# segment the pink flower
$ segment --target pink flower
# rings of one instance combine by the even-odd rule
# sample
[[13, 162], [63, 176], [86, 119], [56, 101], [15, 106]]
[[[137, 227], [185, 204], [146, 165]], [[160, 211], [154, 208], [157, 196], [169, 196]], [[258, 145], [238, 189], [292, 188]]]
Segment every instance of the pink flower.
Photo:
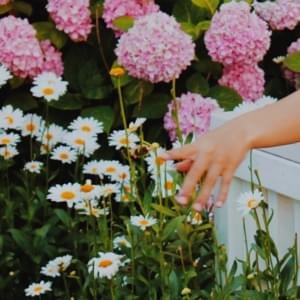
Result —
[[142, 16], [159, 11], [159, 6], [155, 4], [154, 0], [105, 0], [104, 4], [104, 8], [103, 17], [108, 28], [110, 28], [114, 30], [116, 36], [119, 37], [123, 33], [120, 29], [116, 28], [113, 24], [114, 19], [124, 16], [129, 16], [135, 19]]
[[62, 76], [64, 69], [62, 58], [62, 53], [60, 52], [55, 48], [51, 45], [50, 41], [46, 40], [40, 43], [41, 48], [44, 56], [43, 65], [39, 73], [49, 72], [53, 72], [54, 73], [58, 76]]
[[278, 0], [274, 2], [267, 1], [262, 3], [258, 2], [254, 2], [254, 8], [257, 14], [263, 19], [269, 23], [270, 27], [274, 30], [281, 30], [288, 29], [293, 30], [300, 22], [300, 0]]
[[[181, 132], [185, 135], [192, 133], [198, 136], [202, 135], [210, 128], [211, 113], [219, 109], [220, 109], [218, 104], [215, 99], [209, 98], [205, 98], [198, 94], [189, 92], [186, 94], [182, 94], [181, 97], [176, 99], [179, 109], [179, 121]], [[164, 128], [168, 131], [171, 141], [174, 141], [176, 138], [176, 123], [173, 116], [175, 108], [175, 104], [174, 99], [168, 106], [168, 111], [164, 117]]]
[[138, 18], [132, 28], [121, 36], [115, 51], [118, 57], [118, 62], [125, 67], [131, 76], [149, 81], [153, 83], [160, 82], [170, 82], [171, 80], [180, 76], [181, 72], [189, 66], [194, 56], [194, 50], [195, 46], [190, 36], [185, 33], [181, 30], [180, 26], [173, 17], [162, 12], [159, 12]]
[[0, 6], [4, 5], [8, 5], [6, 4], [10, 3], [10, 0], [0, 0]]
[[[295, 89], [300, 89], [300, 73], [297, 73], [285, 68], [284, 71], [284, 77], [291, 83], [297, 88]], [[300, 37], [299, 39], [291, 44], [288, 49], [288, 54], [292, 54], [292, 53], [300, 51]]]
[[41, 50], [40, 45], [36, 37], [36, 31], [29, 23], [27, 19], [23, 19], [12, 16], [8, 16], [0, 19], [0, 63], [4, 64], [14, 74], [23, 78], [30, 77], [34, 77], [42, 67], [43, 63], [43, 54]]
[[51, 17], [55, 23], [58, 29], [64, 31], [74, 42], [86, 41], [90, 33], [92, 28], [92, 24], [91, 15], [89, 7], [89, 0], [48, 0], [48, 3], [46, 7]]
[[262, 20], [254, 13], [250, 13], [250, 6], [245, 2], [230, 2], [221, 6], [219, 11], [213, 16], [211, 25], [205, 36], [205, 44], [209, 52], [209, 54], [214, 60], [227, 65], [235, 63], [256, 63], [262, 60], [270, 45], [270, 37], [271, 33], [268, 29], [267, 23]]
[[229, 87], [237, 91], [240, 95], [245, 101], [255, 101], [263, 96], [265, 80], [264, 79], [264, 72], [256, 65], [235, 64], [231, 66], [226, 66], [223, 71], [223, 75], [219, 81], [219, 84], [225, 86]]

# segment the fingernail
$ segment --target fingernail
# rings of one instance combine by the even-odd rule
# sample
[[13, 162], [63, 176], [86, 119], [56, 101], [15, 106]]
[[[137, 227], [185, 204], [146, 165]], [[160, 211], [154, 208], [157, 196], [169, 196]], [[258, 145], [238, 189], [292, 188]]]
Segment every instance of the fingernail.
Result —
[[220, 207], [219, 208], [223, 206], [223, 203], [220, 201], [219, 200], [216, 204], [216, 207]]
[[201, 203], [197, 202], [192, 205], [194, 206], [192, 206], [194, 210], [198, 211], [202, 211], [203, 207]]
[[181, 195], [177, 195], [176, 197], [176, 201], [180, 204], [182, 205], [186, 205], [188, 201], [187, 197]]

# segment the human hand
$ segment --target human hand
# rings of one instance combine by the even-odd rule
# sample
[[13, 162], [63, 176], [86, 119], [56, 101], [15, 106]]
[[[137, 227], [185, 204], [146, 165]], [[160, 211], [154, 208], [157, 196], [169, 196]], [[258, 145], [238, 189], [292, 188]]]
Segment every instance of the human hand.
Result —
[[217, 207], [221, 207], [226, 199], [231, 181], [235, 171], [249, 149], [251, 144], [247, 134], [247, 129], [232, 121], [214, 130], [201, 137], [191, 144], [182, 146], [181, 148], [168, 151], [160, 156], [164, 160], [176, 160], [180, 161], [176, 165], [178, 171], [187, 172], [183, 185], [177, 196], [177, 202], [182, 205], [186, 205], [191, 201], [191, 197], [197, 184], [203, 177], [204, 181], [199, 194], [193, 204], [193, 208], [198, 211], [202, 210], [209, 198], [218, 178], [221, 177], [221, 185], [216, 204]]

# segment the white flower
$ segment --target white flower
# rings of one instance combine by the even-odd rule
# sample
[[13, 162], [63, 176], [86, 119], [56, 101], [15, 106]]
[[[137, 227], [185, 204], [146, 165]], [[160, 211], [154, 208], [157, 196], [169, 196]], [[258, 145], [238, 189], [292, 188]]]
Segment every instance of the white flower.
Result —
[[4, 65], [0, 65], [0, 87], [1, 87], [6, 84], [7, 81], [12, 78], [12, 76], [9, 71]]
[[81, 185], [77, 183], [71, 184], [73, 183], [69, 183], [61, 185], [58, 184], [50, 188], [48, 192], [47, 199], [54, 202], [66, 202], [69, 208], [70, 207], [71, 208], [75, 203], [81, 200], [80, 186]]
[[129, 166], [125, 165], [122, 165], [118, 167], [115, 173], [111, 174], [111, 180], [114, 181], [122, 183], [122, 184], [130, 182], [130, 170]]
[[264, 197], [262, 193], [258, 190], [257, 189], [253, 191], [255, 192], [248, 191], [250, 192], [245, 192], [241, 194], [237, 202], [238, 204], [238, 210], [243, 214], [241, 215], [245, 216], [250, 213], [251, 210], [257, 208], [261, 201], [263, 201]]
[[155, 187], [152, 195], [154, 196], [158, 196], [161, 192], [161, 196], [164, 198], [169, 197], [175, 194], [175, 193], [179, 188], [179, 187], [171, 176], [167, 174], [162, 174], [161, 173], [160, 180], [156, 179], [155, 182]]
[[19, 154], [18, 150], [15, 147], [11, 146], [3, 146], [5, 147], [0, 147], [0, 156], [1, 156], [6, 160], [10, 159], [17, 155], [18, 154]]
[[109, 145], [114, 147], [118, 150], [124, 147], [129, 148], [134, 148], [136, 147], [136, 143], [139, 142], [139, 139], [137, 135], [136, 134], [127, 132], [127, 135], [125, 130], [114, 130], [108, 138], [109, 142]]
[[29, 135], [37, 137], [39, 135], [40, 131], [40, 129], [44, 127], [45, 123], [42, 119], [41, 117], [36, 114], [26, 114], [23, 119], [23, 122], [21, 127], [22, 133], [21, 131], [22, 136], [26, 136]]
[[0, 111], [0, 128], [7, 129], [20, 129], [22, 125], [23, 121], [23, 112], [19, 109], [15, 109], [10, 105], [5, 105]]
[[33, 173], [40, 174], [41, 170], [43, 166], [43, 163], [39, 161], [29, 161], [31, 162], [27, 162], [24, 166], [24, 170], [29, 171], [27, 172]]
[[158, 222], [157, 221], [155, 218], [148, 216], [143, 217], [145, 216], [139, 215], [141, 216], [131, 216], [130, 220], [131, 224], [138, 227], [142, 230], [144, 230], [148, 227], [150, 227]]
[[66, 255], [57, 257], [53, 260], [49, 261], [49, 264], [52, 264], [57, 266], [59, 270], [59, 272], [64, 272], [70, 265], [72, 261], [72, 256], [70, 255]]
[[37, 139], [44, 145], [48, 145], [49, 149], [50, 148], [49, 150], [58, 143], [62, 141], [65, 135], [65, 131], [62, 127], [55, 124], [51, 124], [47, 127], [44, 126], [40, 128]]
[[103, 197], [108, 197], [112, 195], [112, 194], [116, 194], [118, 193], [120, 188], [119, 187], [118, 185], [114, 184], [106, 184], [101, 186], [100, 187], [100, 195]]
[[99, 165], [99, 174], [97, 174], [101, 177], [103, 175], [109, 176], [113, 176], [113, 175], [118, 173], [118, 172], [122, 166], [119, 162], [115, 160], [107, 161], [102, 160], [101, 162], [100, 160], [98, 167]]
[[121, 185], [120, 191], [116, 194], [115, 199], [116, 202], [122, 202], [127, 203], [131, 201], [133, 199], [134, 195], [134, 194], [131, 190], [131, 189], [130, 185], [124, 184], [126, 185]]
[[203, 218], [201, 214], [202, 213], [196, 212], [191, 212], [187, 217], [187, 222], [193, 225], [199, 225], [203, 223]]
[[88, 263], [88, 269], [89, 273], [93, 273], [95, 278], [106, 278], [110, 279], [118, 272], [121, 265], [121, 260], [122, 256], [111, 252], [103, 253], [99, 252], [99, 257], [92, 258]]
[[60, 97], [66, 93], [68, 84], [67, 82], [62, 80], [62, 78], [51, 72], [44, 72], [36, 77], [35, 79], [34, 77], [33, 85], [34, 85], [31, 89], [32, 94], [36, 97], [40, 97], [46, 99], [48, 102], [54, 100], [58, 100], [59, 98]]
[[56, 160], [58, 160], [63, 163], [70, 164], [73, 162], [75, 162], [77, 157], [77, 154], [75, 150], [67, 146], [58, 146], [57, 148], [53, 149], [51, 155], [51, 159]]
[[86, 182], [82, 185], [80, 187], [81, 198], [84, 200], [92, 200], [100, 197], [101, 195], [101, 187], [97, 185], [93, 185], [91, 181], [92, 180], [86, 180]]
[[4, 132], [0, 133], [0, 145], [9, 146], [15, 146], [20, 140], [20, 136], [16, 134], [12, 133], [7, 133]]
[[92, 161], [91, 161], [87, 163], [83, 166], [83, 174], [99, 175], [100, 173], [100, 161], [94, 160]]
[[49, 263], [45, 266], [41, 268], [41, 272], [40, 273], [49, 277], [54, 277], [52, 278], [59, 277], [61, 275], [59, 270], [59, 266], [56, 264], [52, 262], [47, 262]]
[[97, 141], [96, 137], [88, 136], [79, 131], [73, 131], [68, 133], [67, 133], [65, 137], [65, 143], [67, 144], [76, 150], [81, 154], [82, 154], [86, 157], [88, 157], [93, 154], [96, 150], [100, 148], [100, 146], [97, 142]]
[[131, 245], [125, 237], [126, 236], [118, 236], [120, 237], [116, 237], [113, 241], [113, 247], [119, 249], [119, 250], [124, 247], [129, 248], [131, 248]]
[[52, 290], [51, 287], [52, 283], [48, 281], [49, 282], [44, 282], [43, 280], [38, 283], [34, 283], [30, 284], [28, 288], [25, 289], [25, 295], [27, 296], [36, 297], [34, 296], [39, 296], [47, 292]]
[[130, 122], [129, 126], [127, 130], [127, 131], [131, 133], [132, 132], [138, 131], [137, 130], [138, 128], [143, 125], [146, 120], [146, 118], [138, 118], [134, 121], [136, 122]]
[[86, 201], [81, 201], [76, 203], [75, 205], [75, 209], [79, 211], [79, 214], [91, 216], [98, 218], [103, 215], [108, 215], [109, 213], [109, 209], [108, 207], [101, 209], [102, 208], [98, 208], [98, 201], [92, 200], [84, 200]]
[[83, 118], [79, 116], [79, 117], [72, 122], [69, 126], [69, 130], [70, 129], [74, 131], [79, 131], [84, 134], [90, 136], [95, 136], [103, 132], [103, 127], [102, 123], [96, 120], [95, 118], [91, 117], [87, 118]]

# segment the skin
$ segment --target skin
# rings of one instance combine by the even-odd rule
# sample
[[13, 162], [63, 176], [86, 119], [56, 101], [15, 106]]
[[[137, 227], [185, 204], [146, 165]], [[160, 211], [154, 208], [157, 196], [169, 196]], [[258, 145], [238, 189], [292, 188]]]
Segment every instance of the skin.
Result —
[[273, 104], [269, 105], [255, 111], [244, 114], [209, 132], [191, 144], [185, 145], [181, 148], [168, 151], [160, 156], [166, 160], [178, 160], [177, 169], [183, 172], [187, 172], [183, 185], [177, 196], [177, 202], [182, 205], [188, 205], [197, 184], [200, 180], [204, 180], [200, 193], [196, 198], [193, 204], [193, 208], [198, 211], [202, 210], [206, 204], [219, 177], [221, 178], [221, 187], [217, 197], [216, 206], [221, 207], [224, 203], [227, 197], [231, 181], [237, 168], [249, 150], [258, 148], [275, 146], [298, 142], [300, 141], [300, 90]]

